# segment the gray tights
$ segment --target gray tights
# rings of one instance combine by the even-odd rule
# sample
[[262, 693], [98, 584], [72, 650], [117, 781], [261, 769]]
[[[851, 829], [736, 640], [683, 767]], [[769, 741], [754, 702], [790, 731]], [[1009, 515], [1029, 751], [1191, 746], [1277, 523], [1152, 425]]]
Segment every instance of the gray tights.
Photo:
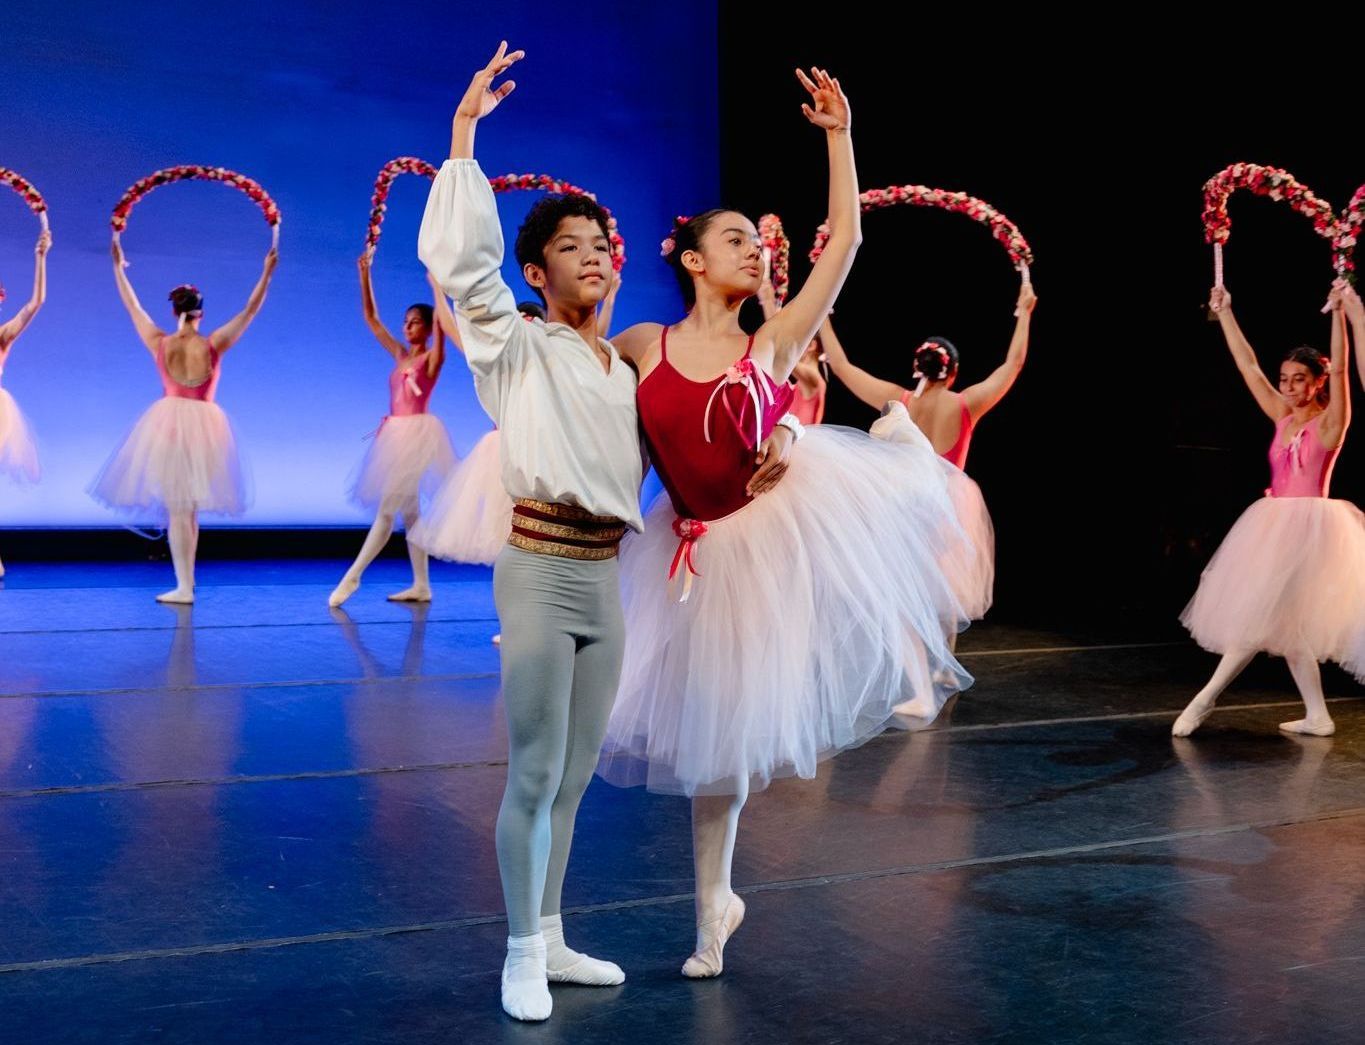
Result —
[[494, 593], [501, 626], [502, 689], [508, 722], [509, 758], [507, 783], [497, 821], [496, 846], [511, 937], [540, 932], [539, 916], [558, 914], [577, 808], [594, 772], [619, 681], [625, 641], [617, 560], [579, 561], [526, 552], [509, 545], [500, 554], [494, 568]]

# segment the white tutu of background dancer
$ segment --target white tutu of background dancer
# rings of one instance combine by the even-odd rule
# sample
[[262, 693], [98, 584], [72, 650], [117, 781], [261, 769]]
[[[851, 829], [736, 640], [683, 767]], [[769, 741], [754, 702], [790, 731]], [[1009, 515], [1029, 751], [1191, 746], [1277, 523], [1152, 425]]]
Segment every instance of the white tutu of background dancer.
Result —
[[[106, 506], [163, 522], [175, 513], [202, 512], [239, 516], [249, 505], [248, 485], [231, 425], [223, 409], [214, 401], [187, 398], [177, 394], [177, 385], [164, 368], [164, 353], [158, 349], [157, 364], [168, 386], [168, 394], [146, 410], [123, 442], [108, 459], [90, 488], [91, 495]], [[215, 375], [208, 383], [216, 384], [217, 364], [215, 359]]]
[[434, 496], [442, 480], [454, 466], [456, 459], [444, 425], [436, 415], [422, 413], [404, 416], [391, 414], [384, 419], [352, 478], [350, 495], [353, 502], [368, 509], [390, 514], [399, 515], [418, 506], [422, 499]]
[[964, 472], [975, 426], [1008, 395], [1026, 363], [1030, 340], [1031, 316], [1038, 300], [1031, 283], [1023, 283], [1014, 307], [1015, 327], [1004, 362], [983, 379], [956, 392], [953, 387], [959, 375], [960, 356], [957, 347], [945, 337], [930, 337], [915, 350], [909, 385], [882, 379], [852, 363], [827, 317], [817, 339], [833, 372], [860, 400], [877, 409], [890, 400], [901, 402], [944, 460], [954, 506], [971, 542], [944, 562], [971, 620], [983, 618], [993, 602], [995, 565], [993, 524], [979, 485]]
[[[956, 517], [967, 540], [953, 542], [938, 562], [947, 576], [964, 614], [964, 623], [982, 618], [989, 609], [993, 599], [995, 565], [993, 524], [979, 485], [955, 464], [938, 454], [937, 465], [943, 476]], [[873, 427], [882, 438], [919, 443], [928, 439], [913, 422], [886, 426], [882, 420]], [[905, 409], [903, 403], [895, 402], [895, 406]]]
[[485, 434], [441, 486], [419, 524], [409, 535], [409, 539], [437, 558], [449, 561], [492, 565], [510, 535], [513, 504], [502, 484], [500, 434], [495, 430]]
[[38, 481], [40, 473], [36, 442], [24, 416], [13, 397], [6, 389], [0, 386], [0, 472], [21, 483], [33, 483]]
[[948, 575], [968, 620], [978, 620], [984, 617], [993, 603], [995, 570], [995, 540], [993, 524], [979, 485], [957, 466], [943, 460], [950, 496], [958, 519], [967, 537], [966, 542], [957, 545], [941, 563]]
[[[1180, 618], [1202, 648], [1221, 653], [1247, 647], [1281, 657], [1340, 662], [1365, 677], [1365, 665], [1355, 663], [1361, 636], [1365, 631], [1365, 516], [1353, 503], [1321, 496], [1267, 496], [1255, 502], [1239, 517], [1204, 571], [1197, 591]], [[1304, 438], [1316, 438], [1315, 426], [1309, 426]]]

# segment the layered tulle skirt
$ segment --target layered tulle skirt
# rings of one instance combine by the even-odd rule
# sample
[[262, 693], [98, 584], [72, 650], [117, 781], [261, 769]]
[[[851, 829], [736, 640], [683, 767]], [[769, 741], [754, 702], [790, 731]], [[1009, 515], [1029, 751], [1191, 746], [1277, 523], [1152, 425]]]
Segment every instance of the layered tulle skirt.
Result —
[[965, 625], [969, 615], [946, 565], [971, 554], [940, 459], [899, 405], [873, 428], [874, 435], [832, 426], [812, 427], [792, 454], [789, 472], [775, 487], [729, 517], [711, 522], [694, 547], [695, 580], [687, 602], [667, 577], [681, 550], [673, 525], [676, 516], [666, 496], [654, 502], [642, 535], [628, 535], [621, 552], [623, 598], [629, 637], [621, 683], [598, 772], [614, 783], [688, 795], [733, 793], [743, 778], [755, 789], [782, 775], [813, 776], [820, 760], [865, 741], [885, 729], [898, 702], [914, 701], [917, 713], [932, 719], [949, 697], [972, 682], [949, 649], [948, 637]]
[[40, 473], [36, 444], [30, 428], [12, 395], [5, 388], [0, 388], [0, 475], [5, 475], [21, 483], [32, 483], [38, 480]]
[[495, 430], [483, 436], [470, 453], [446, 479], [422, 516], [420, 523], [408, 534], [408, 539], [438, 558], [457, 562], [492, 564], [510, 535], [513, 504], [501, 482], [500, 434]]
[[1252, 504], [1237, 520], [1202, 574], [1199, 587], [1180, 619], [1201, 646], [1216, 653], [1253, 649], [1287, 657], [1309, 656], [1319, 661], [1334, 660], [1365, 678], [1365, 515], [1350, 502], [1318, 497], [1266, 497]]
[[249, 506], [249, 489], [233, 432], [225, 412], [216, 403], [167, 396], [157, 401], [143, 414], [119, 448], [111, 455], [90, 487], [91, 495], [107, 506], [131, 513], [157, 516], [190, 511], [238, 515]]
[[444, 425], [435, 415], [425, 414], [386, 417], [352, 478], [351, 499], [366, 508], [394, 513], [416, 513], [422, 497], [432, 496], [457, 460]]
[[[956, 543], [941, 563], [947, 573], [968, 620], [978, 620], [985, 616], [993, 600], [995, 557], [993, 524], [978, 484], [955, 465], [940, 457], [939, 466], [944, 472], [954, 510], [968, 540]], [[901, 441], [918, 441], [925, 438], [915, 426], [879, 420], [880, 429], [874, 428], [882, 438]]]

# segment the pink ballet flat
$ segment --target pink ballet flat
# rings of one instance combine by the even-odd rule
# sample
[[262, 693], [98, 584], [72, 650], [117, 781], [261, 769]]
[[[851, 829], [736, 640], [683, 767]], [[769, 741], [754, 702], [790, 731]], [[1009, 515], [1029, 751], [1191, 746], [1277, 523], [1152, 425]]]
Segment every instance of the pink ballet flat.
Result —
[[1189, 737], [1211, 715], [1216, 705], [1211, 703], [1201, 709], [1192, 711], [1193, 701], [1176, 720], [1172, 727], [1172, 735], [1176, 737]]

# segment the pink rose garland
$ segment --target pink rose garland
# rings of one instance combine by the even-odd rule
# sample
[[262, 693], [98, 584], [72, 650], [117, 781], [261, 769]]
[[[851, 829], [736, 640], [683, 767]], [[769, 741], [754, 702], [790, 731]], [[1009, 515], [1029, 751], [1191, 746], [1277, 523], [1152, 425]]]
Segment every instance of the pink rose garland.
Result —
[[1362, 224], [1365, 224], [1365, 184], [1357, 189], [1343, 214], [1338, 221], [1336, 234], [1333, 242], [1334, 250], [1334, 263], [1339, 275], [1354, 284], [1356, 267], [1353, 259], [1354, 251], [1360, 236]]
[[[1228, 201], [1232, 193], [1240, 189], [1278, 201], [1288, 202], [1295, 211], [1311, 220], [1318, 235], [1332, 241], [1338, 238], [1338, 223], [1333, 209], [1287, 171], [1279, 168], [1240, 162], [1227, 167], [1205, 183], [1203, 218], [1206, 242], [1213, 244], [1215, 259], [1215, 286], [1223, 287], [1223, 247], [1229, 237], [1232, 222], [1228, 212]], [[1342, 256], [1338, 247], [1337, 262], [1339, 274], [1344, 274]]]
[[762, 216], [758, 223], [758, 232], [769, 264], [770, 278], [778, 304], [785, 302], [790, 286], [789, 267], [790, 243], [779, 216], [771, 213]]
[[260, 184], [243, 175], [225, 168], [196, 165], [181, 165], [156, 171], [134, 183], [123, 195], [114, 208], [110, 223], [116, 239], [126, 227], [128, 218], [134, 206], [149, 193], [160, 186], [184, 180], [201, 180], [221, 182], [244, 193], [260, 207], [267, 222], [272, 227], [272, 246], [278, 246], [281, 215], [278, 206]]
[[435, 167], [417, 157], [401, 156], [384, 163], [375, 179], [371, 202], [371, 209], [365, 244], [365, 254], [372, 257], [377, 247], [387, 207], [387, 201], [393, 181], [401, 174], [416, 174], [433, 180], [437, 172]]
[[[1003, 246], [1025, 283], [1031, 282], [1029, 267], [1034, 261], [1032, 250], [1016, 225], [1002, 213], [984, 201], [964, 193], [918, 185], [905, 185], [865, 191], [860, 196], [863, 212], [899, 205], [932, 207], [963, 215], [987, 226], [996, 240]], [[829, 237], [828, 225], [822, 223], [809, 256], [813, 264], [823, 251]]]
[[21, 175], [11, 169], [0, 167], [0, 183], [7, 185], [21, 197], [29, 208], [39, 219], [42, 230], [45, 232], [49, 230], [47, 211], [47, 205], [43, 197], [31, 183]]
[[[572, 184], [543, 174], [507, 174], [489, 178], [490, 185], [495, 193], [522, 190], [540, 190], [557, 194], [585, 196], [597, 202], [595, 194]], [[626, 262], [624, 241], [618, 230], [617, 221], [605, 207], [608, 215], [608, 231], [611, 248], [613, 270], [619, 273]]]
[[[416, 157], [406, 156], [393, 159], [382, 167], [375, 181], [366, 240], [366, 253], [372, 256], [376, 248], [387, 208], [387, 202], [392, 182], [401, 174], [415, 174], [433, 180], [438, 171], [434, 166]], [[546, 175], [530, 175], [509, 174], [489, 178], [489, 184], [495, 193], [523, 190], [542, 190], [550, 193], [583, 195], [597, 201], [594, 194], [572, 184]], [[619, 273], [625, 261], [624, 242], [618, 231], [616, 222], [608, 210], [608, 229], [613, 258], [613, 269]]]

